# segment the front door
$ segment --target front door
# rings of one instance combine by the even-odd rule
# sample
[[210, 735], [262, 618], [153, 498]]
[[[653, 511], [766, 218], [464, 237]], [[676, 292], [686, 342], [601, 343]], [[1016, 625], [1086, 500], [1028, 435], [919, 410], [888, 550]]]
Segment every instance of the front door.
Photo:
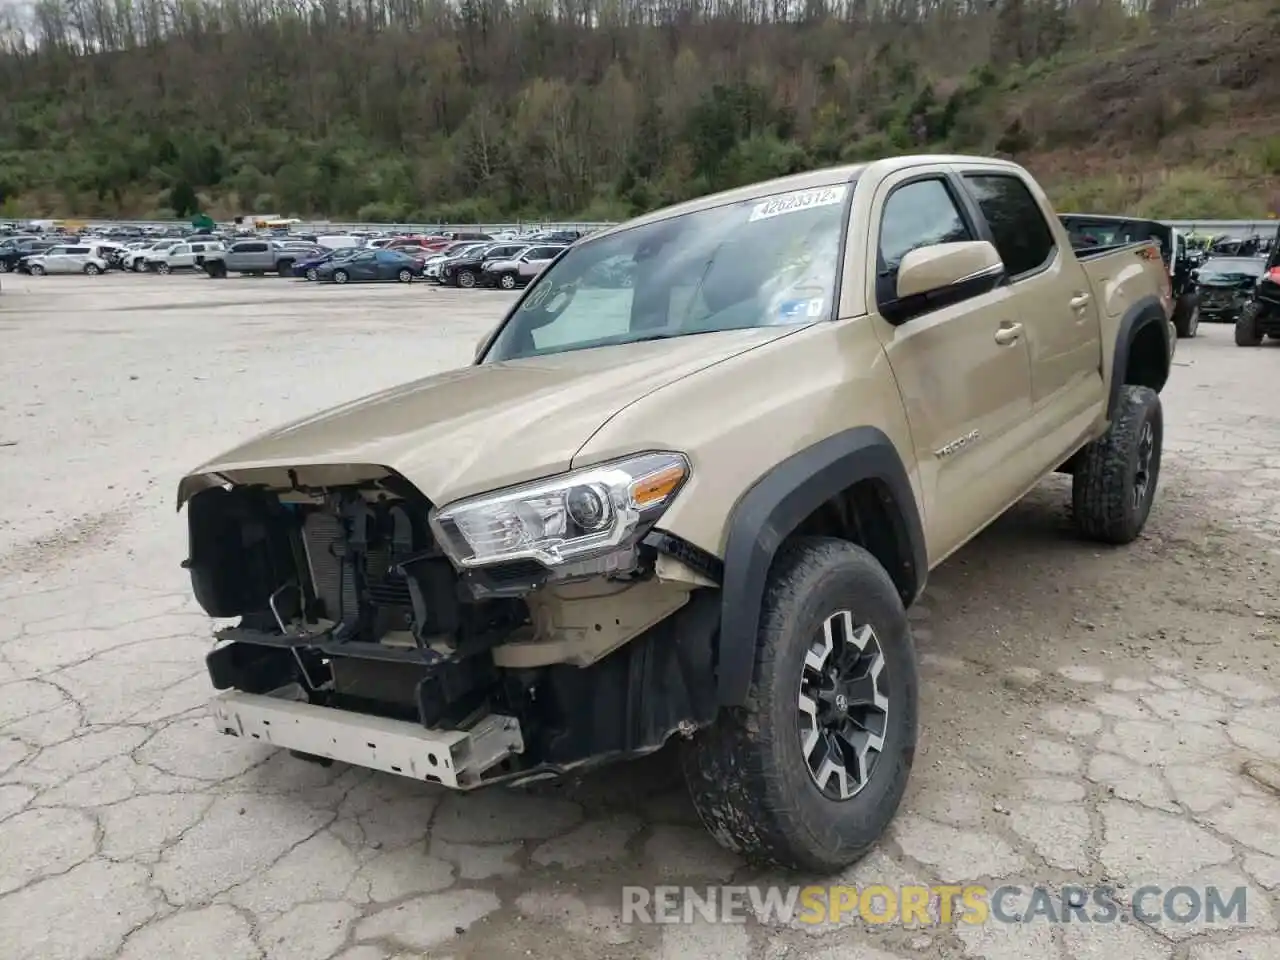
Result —
[[[1031, 415], [1031, 363], [1011, 291], [1002, 285], [978, 290], [969, 298], [919, 313], [895, 324], [877, 316], [875, 321], [906, 410], [919, 470], [931, 562], [943, 558], [998, 514], [1025, 489], [1026, 478], [1010, 467], [1020, 442], [1018, 429]], [[868, 249], [877, 251], [873, 302], [880, 304], [896, 298], [897, 269], [908, 252], [928, 245], [979, 239], [976, 226], [958, 199], [958, 182], [942, 170], [928, 174], [916, 168], [885, 180], [874, 200]]]

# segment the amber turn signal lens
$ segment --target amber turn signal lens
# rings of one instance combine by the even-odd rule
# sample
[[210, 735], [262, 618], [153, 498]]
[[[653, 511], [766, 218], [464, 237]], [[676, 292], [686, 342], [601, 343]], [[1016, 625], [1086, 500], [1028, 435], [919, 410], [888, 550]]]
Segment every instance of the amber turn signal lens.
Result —
[[629, 492], [632, 503], [638, 508], [643, 509], [660, 504], [677, 490], [685, 478], [687, 472], [683, 466], [673, 465], [662, 469], [638, 479], [631, 484]]

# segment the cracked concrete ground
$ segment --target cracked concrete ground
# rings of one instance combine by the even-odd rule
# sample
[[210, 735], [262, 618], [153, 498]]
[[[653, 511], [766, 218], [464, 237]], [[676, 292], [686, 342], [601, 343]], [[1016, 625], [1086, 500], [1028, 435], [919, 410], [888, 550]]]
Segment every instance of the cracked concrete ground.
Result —
[[667, 754], [559, 786], [458, 797], [422, 784], [336, 765], [328, 770], [215, 733], [204, 716], [209, 623], [187, 594], [184, 521], [174, 513], [174, 484], [185, 469], [268, 425], [468, 359], [476, 337], [501, 314], [507, 295], [399, 287], [325, 288], [285, 281], [111, 276], [99, 279], [6, 277], [0, 317], [0, 867], [0, 954], [9, 960], [234, 960], [608, 958], [1112, 960], [1273, 960], [1280, 955], [1280, 501], [1280, 421], [1271, 390], [1280, 369], [1280, 345], [1237, 350], [1226, 327], [1202, 326], [1199, 339], [1181, 342], [1167, 397], [1163, 487], [1145, 537], [1127, 550], [1100, 549], [1071, 539], [1064, 478], [1052, 478], [932, 576], [926, 596], [911, 612], [922, 660], [922, 742], [905, 806], [882, 845], [842, 879], [855, 883], [1118, 884], [1121, 896], [1147, 882], [1248, 888], [1246, 924], [868, 926], [855, 919], [824, 927], [777, 924], [639, 926], [620, 923], [621, 885], [771, 881], [715, 846], [698, 826]]

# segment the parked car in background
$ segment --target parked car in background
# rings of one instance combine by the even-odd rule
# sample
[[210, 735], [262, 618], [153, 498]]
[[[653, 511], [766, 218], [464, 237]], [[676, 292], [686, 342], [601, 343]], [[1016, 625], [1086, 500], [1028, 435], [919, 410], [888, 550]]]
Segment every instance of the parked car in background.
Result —
[[336, 259], [321, 265], [316, 269], [317, 279], [342, 284], [350, 282], [396, 282], [409, 283], [422, 276], [423, 266], [421, 261], [395, 250], [373, 249], [362, 251], [348, 258]]
[[261, 275], [275, 273], [283, 277], [291, 276], [294, 263], [301, 259], [314, 256], [321, 252], [319, 247], [303, 242], [260, 239], [242, 239], [231, 244], [223, 251], [211, 252], [204, 257], [204, 268], [210, 277], [224, 278], [230, 273]]
[[1263, 273], [1256, 282], [1249, 300], [1242, 308], [1236, 323], [1235, 341], [1238, 346], [1258, 346], [1263, 338], [1280, 339], [1280, 227], [1278, 227], [1274, 239], [1264, 245], [1268, 255], [1263, 262]]
[[364, 243], [361, 238], [350, 235], [322, 235], [317, 237], [317, 244], [330, 250], [334, 250], [363, 247]]
[[106, 272], [109, 266], [106, 260], [98, 256], [92, 247], [85, 245], [56, 245], [41, 253], [27, 257], [21, 262], [25, 271], [33, 275], [77, 273], [95, 276]]
[[1255, 287], [1266, 269], [1266, 259], [1257, 257], [1211, 257], [1195, 270], [1194, 275], [1201, 319], [1207, 322], [1220, 322], [1235, 323], [1245, 305], [1249, 302]]
[[349, 258], [361, 252], [362, 248], [352, 247], [335, 250], [328, 250], [308, 256], [295, 262], [292, 269], [292, 276], [316, 281], [318, 268], [331, 261]]
[[121, 265], [122, 269], [138, 272], [143, 272], [147, 269], [146, 265], [149, 257], [157, 255], [179, 242], [171, 238], [167, 238], [141, 245], [127, 253], [123, 258]]
[[440, 252], [426, 258], [424, 275], [428, 280], [439, 282], [440, 272], [446, 262], [461, 258], [489, 244], [483, 242], [459, 241], [451, 243]]
[[19, 264], [28, 257], [42, 253], [57, 245], [59, 241], [25, 237], [0, 245], [0, 273], [11, 272], [19, 269]]
[[450, 259], [441, 264], [438, 275], [441, 284], [467, 288], [475, 287], [479, 283], [484, 262], [491, 260], [509, 259], [517, 256], [531, 245], [521, 242], [486, 244], [462, 256]]
[[479, 285], [511, 290], [527, 285], [561, 253], [568, 246], [562, 245], [531, 246], [522, 251], [513, 258], [486, 261], [482, 265]]
[[148, 269], [163, 274], [168, 274], [174, 271], [187, 270], [202, 270], [207, 256], [212, 253], [223, 253], [225, 248], [221, 241], [211, 240], [192, 240], [176, 244], [147, 259]]

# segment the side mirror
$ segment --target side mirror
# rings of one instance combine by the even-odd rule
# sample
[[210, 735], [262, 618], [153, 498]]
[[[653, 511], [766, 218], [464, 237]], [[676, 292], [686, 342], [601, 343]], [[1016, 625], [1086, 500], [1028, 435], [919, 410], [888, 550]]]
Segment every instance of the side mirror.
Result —
[[911, 250], [903, 259], [896, 274], [896, 299], [880, 306], [880, 313], [891, 322], [900, 323], [922, 313], [984, 293], [994, 288], [1005, 277], [1004, 265], [994, 245], [987, 241], [966, 241], [931, 245]]
[[989, 241], [967, 241], [932, 245], [912, 250], [904, 257], [898, 272], [896, 293], [899, 300], [944, 290], [981, 277], [987, 277], [1003, 271], [1003, 264], [994, 246]]

